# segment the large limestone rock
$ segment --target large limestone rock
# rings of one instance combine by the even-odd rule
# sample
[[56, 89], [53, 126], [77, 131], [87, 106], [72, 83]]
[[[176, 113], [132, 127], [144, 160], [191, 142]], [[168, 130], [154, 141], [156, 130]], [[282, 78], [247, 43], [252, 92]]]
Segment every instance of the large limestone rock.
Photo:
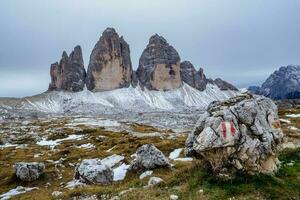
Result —
[[75, 176], [75, 178], [85, 183], [92, 184], [109, 184], [113, 182], [113, 175], [114, 175], [113, 171], [110, 167], [106, 165], [99, 159], [84, 159], [76, 169]]
[[163, 167], [170, 167], [170, 165], [169, 160], [165, 157], [163, 153], [152, 144], [147, 144], [138, 148], [137, 152], [136, 153], [136, 158], [130, 166], [129, 170], [139, 171], [143, 171], [156, 168]]
[[69, 56], [68, 56], [66, 52], [63, 52], [62, 58], [59, 63], [57, 62], [51, 65], [50, 73], [51, 77], [51, 82], [49, 85], [49, 91], [56, 90], [62, 90], [74, 92], [82, 91], [84, 89], [85, 83], [86, 72], [84, 68], [84, 64], [82, 56], [82, 51], [80, 46], [76, 46]]
[[163, 37], [156, 34], [151, 37], [147, 46], [140, 57], [139, 64], [137, 71], [137, 76], [141, 85], [146, 87], [147, 89], [154, 90], [169, 90], [173, 89], [178, 88], [182, 85], [180, 74], [180, 59], [179, 55], [175, 49], [167, 43], [167, 42]]
[[199, 71], [196, 71], [196, 70], [191, 62], [187, 61], [183, 61], [180, 65], [180, 72], [182, 81], [186, 83], [192, 87], [197, 89], [201, 91], [205, 90], [208, 82], [205, 76], [202, 68], [199, 69]]
[[206, 112], [200, 116], [199, 120], [196, 125], [194, 130], [189, 136], [186, 142], [186, 154], [191, 155], [202, 156], [210, 165], [215, 172], [232, 172], [239, 170], [251, 173], [256, 172], [269, 173], [273, 172], [277, 169], [279, 162], [276, 154], [283, 140], [283, 135], [278, 118], [276, 105], [270, 99], [260, 96], [253, 96], [247, 93], [241, 95], [230, 99], [224, 102], [215, 102], [211, 104]]
[[19, 179], [23, 181], [30, 182], [38, 179], [44, 172], [45, 166], [43, 163], [31, 162], [20, 162], [15, 164], [15, 171], [16, 175]]
[[88, 67], [86, 84], [88, 89], [95, 92], [102, 91], [106, 91], [124, 87], [128, 87], [131, 83], [132, 71], [132, 65], [130, 57], [130, 51], [129, 46], [122, 36], [120, 38], [115, 29], [111, 28], [107, 28], [103, 33], [93, 50], [90, 57], [90, 62]]

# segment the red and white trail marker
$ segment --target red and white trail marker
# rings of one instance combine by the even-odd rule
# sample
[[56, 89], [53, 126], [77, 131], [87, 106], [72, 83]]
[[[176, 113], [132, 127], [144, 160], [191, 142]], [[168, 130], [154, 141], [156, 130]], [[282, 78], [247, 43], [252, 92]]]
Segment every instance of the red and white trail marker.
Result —
[[[236, 132], [236, 130], [232, 121], [230, 122], [223, 121], [222, 123], [221, 121], [221, 125], [222, 133], [223, 137], [225, 140], [233, 138]], [[229, 135], [226, 134], [231, 134]], [[229, 137], [231, 138], [228, 138]]]

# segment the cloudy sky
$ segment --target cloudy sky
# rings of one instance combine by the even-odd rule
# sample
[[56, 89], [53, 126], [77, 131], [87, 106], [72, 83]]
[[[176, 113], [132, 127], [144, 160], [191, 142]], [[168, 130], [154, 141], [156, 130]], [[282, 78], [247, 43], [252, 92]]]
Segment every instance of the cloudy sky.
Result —
[[60, 59], [63, 49], [69, 53], [77, 44], [81, 45], [84, 53], [85, 67], [88, 65], [90, 52], [106, 27], [114, 27], [120, 35], [124, 36], [131, 48], [131, 57], [135, 69], [138, 64], [138, 60], [151, 35], [157, 33], [165, 37], [178, 51], [182, 60], [189, 60], [198, 68], [203, 67], [207, 76], [213, 78], [220, 77], [240, 87], [245, 87], [255, 84], [260, 84], [272, 72], [281, 66], [292, 64], [300, 64], [300, 0], [294, 0], [42, 0], [0, 0], [0, 96], [12, 96], [19, 97], [39, 93], [46, 90], [50, 79], [49, 70], [50, 64]]

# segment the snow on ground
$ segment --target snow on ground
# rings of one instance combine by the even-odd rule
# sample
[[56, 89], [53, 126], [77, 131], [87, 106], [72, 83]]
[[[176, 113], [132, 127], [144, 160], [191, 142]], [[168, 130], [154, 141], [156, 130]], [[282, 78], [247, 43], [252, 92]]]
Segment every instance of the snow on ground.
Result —
[[193, 158], [189, 157], [185, 157], [183, 158], [177, 158], [173, 160], [176, 161], [180, 161], [184, 162], [193, 161]]
[[152, 170], [148, 170], [148, 171], [143, 172], [139, 177], [140, 180], [144, 179], [144, 178], [152, 175], [153, 173], [153, 171]]
[[74, 126], [83, 125], [90, 126], [107, 127], [117, 127], [121, 124], [114, 120], [98, 118], [75, 118], [77, 119], [73, 119], [70, 123], [66, 124], [66, 126]]
[[0, 145], [0, 149], [3, 148], [15, 147], [18, 145], [14, 144], [6, 143], [2, 145]]
[[81, 182], [80, 180], [75, 179], [73, 180], [72, 180], [66, 183], [66, 184], [65, 188], [72, 189], [79, 187], [85, 187], [86, 185], [86, 184]]
[[124, 180], [125, 177], [127, 172], [130, 165], [126, 165], [124, 162], [123, 164], [118, 167], [117, 167], [113, 170], [114, 174], [113, 180], [116, 181]]
[[101, 160], [101, 162], [109, 167], [112, 167], [124, 160], [126, 158], [123, 156], [119, 156], [121, 155], [114, 154], [114, 155], [107, 157]]
[[0, 195], [0, 200], [6, 200], [12, 198], [14, 196], [28, 192], [39, 188], [35, 187], [31, 187], [33, 188], [27, 187], [28, 188], [21, 186], [19, 186], [15, 188], [10, 190], [7, 192]]
[[279, 119], [280, 122], [287, 123], [291, 123], [291, 121], [286, 119]]
[[295, 118], [300, 118], [300, 114], [286, 114], [286, 117]]
[[292, 126], [288, 126], [289, 129], [294, 131], [298, 131], [299, 129], [296, 127]]
[[82, 144], [76, 147], [77, 148], [91, 149], [94, 149], [95, 147], [96, 146], [90, 143], [86, 143], [88, 144]]
[[[87, 90], [75, 93], [59, 91], [46, 93], [38, 96], [30, 97], [26, 98], [22, 107], [24, 109], [32, 109], [44, 112], [55, 113], [64, 113], [65, 111], [86, 112], [100, 111], [105, 112], [115, 109], [116, 113], [123, 110], [148, 111], [152, 109], [159, 110], [168, 110], [177, 111], [180, 104], [180, 107], [189, 107], [204, 108], [210, 103], [215, 100], [224, 100], [237, 95], [240, 92], [232, 91], [221, 91], [216, 85], [208, 84], [206, 90], [202, 91], [197, 90], [184, 83], [180, 88], [168, 91], [157, 91], [143, 90], [139, 87], [134, 88], [132, 87], [116, 89], [116, 90], [101, 92], [91, 92]], [[98, 125], [98, 122], [86, 122], [94, 125], [94, 124]]]
[[169, 154], [169, 158], [173, 160], [179, 157], [181, 152], [182, 152], [183, 149], [181, 148], [177, 149], [176, 149]]
[[65, 138], [54, 140], [48, 140], [45, 138], [44, 138], [36, 143], [38, 144], [36, 145], [45, 146], [49, 146], [53, 148], [54, 147], [60, 144], [61, 142], [69, 140], [78, 140], [83, 138], [85, 136], [83, 135], [76, 135], [72, 134]]

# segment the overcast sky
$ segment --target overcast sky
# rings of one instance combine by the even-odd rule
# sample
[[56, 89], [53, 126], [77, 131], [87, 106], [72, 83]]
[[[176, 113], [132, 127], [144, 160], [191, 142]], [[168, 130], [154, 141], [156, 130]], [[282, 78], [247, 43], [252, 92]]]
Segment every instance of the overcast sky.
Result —
[[179, 53], [182, 60], [190, 60], [196, 68], [203, 67], [207, 76], [211, 78], [219, 77], [232, 83], [239, 87], [245, 87], [255, 84], [259, 84], [267, 78], [270, 73], [281, 66], [292, 64], [300, 64], [300, 0], [294, 0], [25, 0], [0, 0], [0, 96], [13, 96], [17, 97], [37, 94], [46, 90], [50, 80], [49, 70], [50, 64], [59, 60], [64, 49], [69, 53], [78, 44], [82, 46], [84, 55], [85, 67], [87, 67], [91, 51], [103, 31], [107, 27], [114, 27], [119, 34], [123, 36], [130, 46], [133, 66], [136, 70], [138, 64], [138, 60], [151, 35], [157, 33], [165, 37], [168, 41]]

